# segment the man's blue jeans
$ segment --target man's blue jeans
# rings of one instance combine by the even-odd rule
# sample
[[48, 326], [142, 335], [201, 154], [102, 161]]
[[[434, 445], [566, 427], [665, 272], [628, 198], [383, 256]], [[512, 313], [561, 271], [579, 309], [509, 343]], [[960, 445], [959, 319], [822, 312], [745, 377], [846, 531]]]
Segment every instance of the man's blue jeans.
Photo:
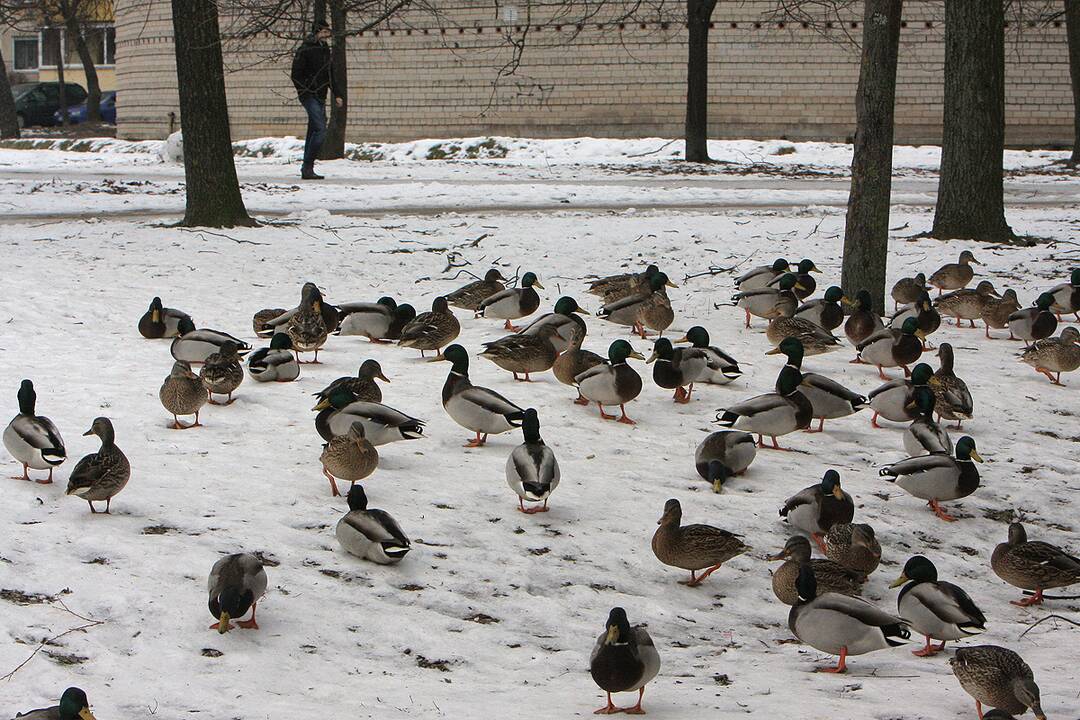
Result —
[[303, 168], [312, 169], [327, 133], [327, 123], [325, 106], [317, 97], [308, 96], [301, 99], [301, 103], [308, 115], [308, 123], [304, 149]]

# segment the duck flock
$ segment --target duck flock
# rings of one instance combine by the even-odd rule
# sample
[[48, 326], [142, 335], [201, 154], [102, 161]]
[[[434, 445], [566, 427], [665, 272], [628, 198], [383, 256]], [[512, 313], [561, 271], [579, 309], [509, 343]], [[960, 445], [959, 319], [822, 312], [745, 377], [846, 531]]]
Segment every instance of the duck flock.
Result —
[[[178, 431], [199, 428], [206, 405], [229, 406], [244, 381], [293, 383], [332, 336], [362, 336], [450, 364], [440, 397], [447, 416], [470, 433], [465, 447], [482, 448], [491, 436], [520, 429], [523, 441], [507, 455], [504, 476], [522, 514], [544, 513], [560, 483], [559, 459], [541, 437], [541, 408], [529, 407], [470, 381], [470, 358], [484, 358], [524, 383], [549, 370], [568, 389], [567, 400], [595, 408], [598, 420], [634, 425], [627, 408], [648, 382], [629, 360], [646, 361], [653, 385], [672, 392], [673, 403], [689, 404], [698, 385], [730, 385], [742, 376], [738, 360], [714, 344], [707, 329], [697, 325], [675, 340], [663, 335], [676, 318], [667, 292], [677, 285], [652, 264], [640, 272], [590, 280], [586, 290], [604, 301], [597, 317], [630, 328], [630, 339], [616, 339], [603, 355], [584, 349], [587, 315], [572, 296], [559, 297], [550, 313], [540, 314], [540, 277], [529, 271], [511, 283], [494, 267], [484, 277], [435, 299], [426, 313], [391, 297], [332, 305], [313, 282], [305, 285], [295, 309], [268, 308], [253, 314], [253, 330], [269, 344], [259, 349], [223, 331], [197, 327], [189, 315], [154, 298], [136, 328], [145, 339], [169, 339], [173, 363], [158, 392], [164, 414]], [[773, 388], [716, 410], [712, 420], [720, 428], [701, 441], [693, 458], [698, 474], [717, 494], [751, 466], [760, 450], [784, 450], [778, 439], [798, 432], [828, 432], [824, 423], [868, 410], [875, 428], [880, 418], [905, 425], [901, 443], [909, 458], [880, 468], [880, 476], [926, 504], [942, 522], [956, 522], [943, 504], [977, 493], [981, 482], [976, 438], [960, 433], [976, 412], [951, 344], [929, 339], [944, 324], [983, 321], [987, 340], [1007, 332], [1026, 346], [1018, 358], [1055, 383], [1080, 367], [1080, 331], [1062, 322], [1071, 313], [1080, 322], [1080, 268], [1022, 308], [1014, 291], [999, 293], [988, 279], [973, 287], [975, 257], [966, 250], [956, 263], [898, 281], [892, 289], [895, 313], [885, 319], [876, 314], [866, 290], [849, 297], [834, 285], [814, 300], [816, 263], [779, 260], [740, 275], [731, 304], [744, 310], [746, 327], [763, 318], [772, 354], [785, 357]], [[987, 629], [980, 601], [943, 578], [925, 555], [912, 555], [890, 587], [899, 587], [895, 610], [875, 606], [859, 596], [881, 560], [881, 546], [870, 524], [854, 523], [855, 504], [836, 469], [828, 469], [820, 481], [789, 497], [778, 513], [794, 532], [776, 555], [771, 589], [788, 611], [788, 625], [799, 641], [839, 660], [822, 672], [844, 673], [849, 658], [915, 641], [914, 655], [930, 656]], [[319, 461], [333, 497], [344, 493], [349, 507], [333, 530], [343, 551], [381, 566], [401, 563], [411, 551], [410, 537], [389, 512], [369, 507], [362, 481], [379, 471], [380, 448], [424, 437], [425, 421], [383, 403], [379, 382], [391, 382], [378, 361], [369, 358], [354, 376], [338, 378], [316, 393], [314, 429], [323, 443]], [[608, 701], [595, 713], [641, 713], [645, 686], [661, 672], [661, 657], [644, 624], [633, 625], [625, 608], [613, 607], [593, 647], [589, 671]], [[1015, 651], [995, 645], [963, 645], [949, 660], [959, 685], [974, 699], [979, 718], [1005, 718], [1031, 712], [1044, 719], [1035, 673]], [[690, 573], [683, 584], [698, 587], [729, 560], [750, 550], [739, 535], [711, 525], [683, 524], [681, 502], [673, 498], [664, 505], [651, 545], [658, 562]], [[1028, 538], [1024, 525], [1015, 521], [990, 556], [993, 573], [1025, 594], [1011, 602], [1024, 606], [1043, 603], [1045, 591], [1080, 583], [1080, 560], [1050, 543]], [[216, 632], [258, 628], [255, 611], [269, 584], [262, 559], [241, 551], [219, 559], [208, 572], [208, 607]], [[38, 410], [35, 386], [26, 378], [17, 391], [19, 411], [4, 431], [3, 443], [28, 480], [47, 485], [67, 458], [61, 431]], [[107, 513], [133, 472], [109, 418], [97, 417], [85, 433], [100, 439], [100, 450], [80, 459], [69, 473], [66, 494], [87, 502], [91, 513]], [[883, 384], [864, 396], [821, 374], [802, 371], [803, 358], [846, 348], [840, 329], [854, 352], [852, 362], [875, 368]], [[455, 342], [462, 326], [451, 307], [471, 312], [471, 322], [499, 319], [510, 334], [471, 350]], [[70, 686], [55, 706], [19, 715], [30, 719], [93, 720], [86, 692]], [[617, 707], [611, 694], [637, 692], [636, 705]], [[938, 369], [920, 360], [936, 350]], [[633, 347], [652, 342], [649, 357]]]

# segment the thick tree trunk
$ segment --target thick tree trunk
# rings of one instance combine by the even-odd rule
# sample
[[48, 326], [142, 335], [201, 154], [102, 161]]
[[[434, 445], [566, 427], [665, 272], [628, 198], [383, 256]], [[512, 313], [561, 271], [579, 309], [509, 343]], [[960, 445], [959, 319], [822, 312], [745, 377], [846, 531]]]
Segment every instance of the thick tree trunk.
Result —
[[[327, 0], [314, 0], [313, 5], [313, 27], [327, 21], [326, 20]], [[311, 28], [304, 28], [304, 34], [306, 35]]]
[[331, 29], [333, 33], [332, 56], [332, 72], [341, 88], [343, 104], [339, 108], [331, 92], [330, 103], [330, 115], [327, 134], [318, 159], [325, 160], [340, 159], [344, 157], [348, 112], [347, 64], [346, 52], [347, 22], [346, 11], [341, 0], [330, 0]]
[[851, 183], [845, 229], [841, 285], [845, 293], [851, 297], [860, 290], [869, 290], [877, 313], [884, 313], [890, 207], [895, 97], [899, 39], [903, 0], [865, 0], [861, 65], [856, 100], [856, 128]]
[[708, 58], [709, 24], [717, 0], [687, 0], [688, 51], [686, 116], [685, 125], [685, 160], [692, 162], [710, 162], [707, 145], [708, 135], [707, 119], [708, 101]]
[[186, 211], [183, 224], [189, 226], [225, 227], [256, 224], [248, 215], [241, 196], [232, 151], [216, 0], [172, 0], [172, 10], [178, 87], [183, 138], [186, 194]]
[[63, 0], [60, 6], [68, 36], [75, 39], [77, 52], [84, 70], [87, 84], [87, 122], [100, 122], [100, 98], [101, 94], [99, 81], [94, 62], [85, 40], [80, 21], [73, 5], [69, 0]]
[[1069, 61], [1074, 109], [1074, 140], [1071, 161], [1075, 163], [1080, 163], [1080, 0], [1065, 0], [1066, 31], [1069, 51]]
[[1004, 69], [1004, 0], [946, 0], [943, 136], [939, 188], [932, 235], [940, 239], [963, 238], [990, 241], [1010, 241], [1015, 237], [1005, 218], [1003, 195], [1003, 161], [1005, 122]]
[[19, 138], [20, 132], [14, 101], [8, 79], [6, 65], [0, 47], [0, 138]]

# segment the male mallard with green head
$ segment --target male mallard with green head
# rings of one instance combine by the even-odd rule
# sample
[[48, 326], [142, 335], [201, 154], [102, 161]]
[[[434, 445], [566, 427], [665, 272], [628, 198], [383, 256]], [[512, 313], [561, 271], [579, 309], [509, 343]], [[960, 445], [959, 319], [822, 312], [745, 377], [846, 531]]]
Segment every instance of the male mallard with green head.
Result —
[[823, 297], [805, 302], [796, 309], [794, 318], [808, 320], [827, 331], [831, 332], [842, 325], [845, 319], [844, 311], [841, 305], [844, 295], [842, 289], [838, 286], [831, 286], [825, 292]]
[[179, 322], [184, 319], [191, 320], [189, 315], [179, 310], [163, 307], [160, 297], [154, 297], [150, 304], [148, 309], [141, 317], [138, 323], [138, 330], [144, 338], [150, 339], [173, 338], [179, 334]]
[[328, 396], [322, 398], [312, 409], [319, 412], [315, 419], [316, 430], [322, 439], [328, 442], [336, 436], [346, 435], [354, 422], [361, 422], [364, 426], [365, 438], [375, 447], [399, 441], [424, 438], [423, 431], [425, 422], [381, 403], [358, 400], [356, 395], [345, 386], [334, 389]]
[[[800, 302], [811, 296], [815, 291], [817, 286], [816, 281], [811, 273], [821, 273], [812, 260], [808, 259], [804, 259], [799, 262], [795, 273], [797, 284], [794, 291]], [[769, 281], [769, 285], [774, 285], [778, 283], [779, 278], [774, 278]]]
[[469, 374], [469, 355], [463, 346], [455, 344], [446, 348], [442, 359], [453, 364], [442, 389], [442, 404], [448, 415], [458, 424], [476, 433], [475, 438], [468, 441], [464, 447], [479, 447], [485, 444], [489, 434], [503, 433], [520, 426], [525, 410], [489, 388], [471, 385]]
[[774, 284], [749, 290], [742, 290], [731, 297], [736, 305], [744, 310], [746, 316], [745, 327], [749, 329], [752, 315], [769, 320], [782, 317], [791, 317], [800, 303], [796, 294], [797, 282], [795, 275], [791, 273], [785, 273], [776, 280]]
[[[505, 471], [507, 483], [519, 498], [519, 507], [522, 513], [531, 514], [548, 511], [548, 499], [560, 482], [560, 472], [558, 463], [553, 451], [544, 442], [540, 435], [540, 425], [536, 409], [528, 408], [524, 413], [521, 425], [525, 441], [513, 450], [507, 460]], [[527, 509], [524, 505], [525, 501], [543, 504]]]
[[802, 361], [802, 345], [797, 339], [788, 338], [780, 351], [787, 356], [788, 361], [777, 376], [775, 392], [759, 395], [731, 406], [718, 410], [715, 421], [725, 427], [747, 431], [758, 435], [758, 448], [764, 448], [763, 436], [767, 435], [772, 437], [772, 449], [783, 450], [778, 444], [776, 438], [809, 427], [813, 417], [813, 408], [810, 401], [799, 391], [803, 376], [800, 370]]
[[[658, 674], [660, 667], [660, 658], [652, 639], [643, 625], [630, 626], [624, 608], [616, 607], [610, 611], [604, 632], [597, 639], [590, 657], [590, 673], [594, 681], [607, 695], [607, 705], [593, 712], [595, 714], [613, 714], [623, 712], [630, 714], [646, 714], [641, 705], [645, 687]], [[638, 703], [630, 708], [618, 708], [612, 703], [611, 693], [630, 692], [639, 691]]]
[[[625, 404], [636, 398], [641, 393], [642, 385], [641, 376], [626, 363], [629, 358], [644, 360], [643, 356], [632, 348], [628, 342], [620, 339], [615, 341], [609, 346], [607, 363], [601, 364], [588, 369], [575, 377], [575, 382], [582, 397], [591, 402], [596, 402], [602, 419], [615, 420], [627, 424], [636, 424], [626, 415]], [[620, 405], [621, 417], [606, 414], [603, 410], [604, 405]]]
[[286, 333], [278, 332], [273, 335], [268, 348], [261, 348], [248, 357], [248, 371], [254, 381], [261, 382], [288, 382], [298, 379], [300, 372], [300, 366], [292, 351], [292, 341]]
[[702, 326], [693, 326], [687, 331], [685, 336], [675, 341], [675, 343], [689, 343], [694, 347], [705, 352], [707, 359], [707, 367], [698, 375], [697, 382], [722, 385], [727, 384], [741, 376], [742, 372], [736, 360], [731, 356], [718, 347], [710, 345], [710, 337], [708, 331]]
[[519, 332], [522, 335], [535, 335], [545, 332], [544, 328], [548, 326], [555, 326], [556, 333], [550, 336], [551, 342], [557, 351], [561, 353], [567, 349], [576, 331], [580, 331], [583, 337], [587, 330], [584, 320], [579, 316], [587, 314], [572, 297], [564, 296], [556, 302], [553, 312], [542, 315]]
[[476, 316], [500, 319], [505, 319], [504, 329], [515, 332], [521, 329], [511, 324], [511, 320], [527, 317], [538, 309], [541, 299], [534, 288], [545, 289], [534, 272], [526, 272], [521, 279], [521, 286], [517, 288], [507, 288], [488, 297], [481, 301], [476, 310]]
[[411, 541], [403, 532], [395, 519], [385, 511], [368, 507], [368, 501], [362, 485], [354, 484], [350, 489], [347, 495], [349, 510], [338, 522], [335, 529], [335, 535], [342, 548], [352, 555], [383, 565], [389, 565], [399, 563], [411, 549]]
[[711, 433], [697, 446], [695, 453], [695, 467], [699, 475], [710, 483], [715, 493], [720, 493], [724, 482], [731, 476], [743, 473], [755, 459], [757, 451], [756, 442], [750, 433], [732, 430], [725, 430]]
[[1054, 302], [1050, 309], [1057, 315], [1060, 322], [1062, 314], [1074, 313], [1076, 320], [1080, 322], [1080, 268], [1074, 268], [1071, 273], [1070, 281], [1056, 285], [1048, 291], [1054, 296]]
[[955, 457], [944, 454], [935, 454], [912, 457], [882, 468], [879, 474], [915, 497], [925, 500], [937, 516], [944, 521], [951, 522], [956, 520], [942, 509], [939, 502], [964, 498], [975, 492], [980, 484], [980, 474], [974, 463], [983, 461], [976, 450], [975, 441], [969, 436], [965, 436], [956, 442]]
[[645, 363], [650, 364], [655, 363], [653, 370], [653, 381], [661, 388], [674, 390], [674, 402], [683, 404], [689, 403], [695, 381], [707, 368], [708, 358], [705, 352], [692, 347], [675, 349], [667, 338], [659, 338], [654, 344], [653, 352]]
[[[235, 553], [220, 558], [212, 567], [208, 580], [208, 607], [211, 615], [218, 620], [210, 628], [224, 634], [233, 628], [231, 621], [235, 620], [238, 627], [246, 629], [259, 629], [256, 619], [257, 602], [265, 595], [267, 587], [267, 576], [261, 560], [251, 553]], [[250, 608], [252, 617], [248, 620], [239, 620]]]
[[[986, 618], [967, 593], [959, 587], [946, 581], [939, 581], [936, 567], [927, 557], [916, 555], [909, 559], [899, 577], [891, 584], [889, 588], [903, 587], [897, 599], [898, 614], [917, 632], [925, 636], [926, 642], [924, 649], [913, 651], [914, 655], [921, 657], [931, 656], [944, 650], [946, 642], [963, 639], [985, 631]], [[931, 643], [932, 639], [940, 640], [941, 644], [936, 646]]]
[[367, 337], [371, 343], [385, 343], [394, 338], [389, 337], [391, 328], [398, 313], [398, 304], [392, 297], [384, 296], [373, 302], [350, 302], [338, 306], [340, 317], [338, 328], [335, 334], [345, 336], [357, 335]]
[[790, 271], [790, 264], [785, 258], [778, 258], [768, 265], [758, 266], [753, 268], [739, 276], [735, 281], [736, 290], [743, 292], [766, 287], [771, 281]]
[[1056, 329], [1058, 322], [1056, 316], [1051, 310], [1054, 300], [1053, 294], [1043, 292], [1036, 300], [1034, 307], [1019, 310], [1011, 314], [1008, 319], [1009, 332], [1024, 341], [1026, 347], [1030, 347], [1031, 342], [1050, 337]]
[[874, 411], [871, 421], [872, 427], [879, 429], [883, 427], [876, 422], [879, 416], [894, 422], [911, 422], [919, 417], [918, 407], [914, 404], [915, 390], [920, 386], [927, 386], [933, 375], [933, 369], [926, 363], [919, 363], [913, 368], [910, 379], [901, 378], [889, 381], [869, 393], [868, 397], [870, 408]]
[[52, 484], [53, 469], [66, 461], [66, 452], [63, 440], [54, 423], [48, 417], [36, 415], [36, 401], [37, 397], [32, 381], [25, 379], [21, 383], [17, 395], [19, 412], [6, 427], [3, 434], [3, 442], [7, 450], [23, 467], [23, 475], [14, 478], [29, 481], [28, 469], [49, 470], [48, 478], [36, 480], [41, 484]]
[[820, 482], [804, 489], [788, 499], [778, 513], [794, 527], [808, 534], [824, 555], [825, 552], [823, 537], [834, 524], [851, 522], [854, 514], [854, 503], [850, 495], [843, 490], [839, 473], [834, 468], [825, 472]]
[[923, 353], [923, 337], [916, 318], [909, 316], [899, 330], [894, 328], [886, 328], [872, 335], [857, 346], [858, 358], [863, 362], [874, 365], [878, 368], [882, 380], [892, 379], [883, 372], [885, 367], [903, 367], [905, 377], [911, 375], [907, 365], [915, 363]]
[[95, 717], [91, 711], [86, 694], [82, 689], [75, 687], [69, 687], [63, 692], [58, 705], [27, 711], [16, 715], [17, 720], [95, 720]]
[[391, 383], [390, 379], [385, 375], [379, 362], [374, 359], [367, 359], [361, 365], [356, 376], [346, 376], [338, 378], [314, 395], [321, 400], [325, 399], [339, 389], [343, 389], [352, 393], [356, 400], [368, 402], [382, 402], [382, 392], [375, 380], [378, 379], [386, 383]]

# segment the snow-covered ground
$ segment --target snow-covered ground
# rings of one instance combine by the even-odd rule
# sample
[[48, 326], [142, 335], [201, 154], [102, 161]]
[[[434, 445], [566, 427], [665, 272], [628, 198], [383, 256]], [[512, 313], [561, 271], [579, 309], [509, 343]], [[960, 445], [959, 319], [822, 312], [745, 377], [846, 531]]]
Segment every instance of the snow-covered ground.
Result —
[[[884, 547], [883, 567], [869, 580], [866, 596], [893, 610], [897, 591], [886, 588], [911, 554], [926, 554], [985, 610], [990, 630], [980, 641], [1016, 648], [1034, 668], [1049, 718], [1077, 718], [1077, 629], [1045, 623], [1020, 640], [1026, 625], [1052, 611], [1076, 617], [1075, 600], [1026, 611], [1008, 604], [1021, 595], [990, 572], [989, 555], [1013, 513], [1023, 516], [1031, 536], [1075, 549], [1080, 373], [1058, 389], [1017, 360], [1019, 344], [948, 326], [931, 339], [956, 346], [956, 366], [975, 394], [976, 418], [965, 425], [985, 459], [980, 490], [949, 507], [961, 520], [946, 526], [921, 503], [878, 477], [879, 466], [903, 457], [899, 426], [873, 431], [866, 413], [782, 439], [795, 453], [761, 451], [749, 471], [716, 496], [693, 470], [693, 452], [720, 408], [771, 388], [782, 361], [770, 356], [761, 320], [746, 332], [740, 311], [726, 306], [737, 271], [781, 257], [812, 257], [824, 271], [819, 288], [839, 278], [843, 214], [821, 195], [844, 192], [842, 177], [823, 190], [818, 179], [741, 178], [737, 186], [752, 202], [724, 205], [722, 178], [617, 172], [604, 167], [507, 162], [338, 162], [323, 167], [338, 182], [306, 185], [295, 207], [283, 157], [240, 159], [249, 205], [292, 218], [256, 229], [189, 231], [110, 214], [126, 201], [143, 211], [179, 213], [178, 170], [137, 154], [0, 151], [0, 237], [6, 250], [6, 290], [0, 298], [0, 402], [13, 415], [19, 379], [34, 379], [39, 411], [58, 423], [71, 456], [52, 487], [7, 480], [0, 515], [0, 675], [22, 663], [42, 640], [86, 623], [51, 602], [28, 602], [17, 593], [53, 595], [74, 612], [104, 623], [57, 639], [0, 686], [0, 711], [9, 713], [53, 702], [68, 684], [85, 688], [99, 718], [468, 717], [485, 714], [531, 718], [587, 716], [603, 702], [587, 671], [589, 651], [613, 605], [649, 626], [664, 666], [644, 697], [652, 717], [898, 718], [931, 720], [974, 717], [973, 703], [951, 675], [945, 655], [923, 661], [903, 648], [853, 658], [846, 677], [811, 673], [832, 659], [794, 642], [762, 556], [779, 551], [790, 531], [776, 514], [785, 499], [835, 467], [857, 502], [856, 520], [873, 524]], [[504, 480], [504, 464], [520, 433], [498, 436], [476, 451], [461, 448], [467, 435], [439, 406], [448, 365], [420, 362], [417, 352], [336, 336], [296, 384], [264, 386], [245, 380], [232, 407], [206, 407], [203, 429], [174, 432], [156, 394], [172, 363], [167, 341], [143, 341], [134, 325], [153, 295], [192, 314], [196, 322], [252, 341], [251, 314], [262, 307], [295, 305], [303, 281], [319, 282], [330, 301], [372, 300], [387, 293], [425, 310], [432, 298], [465, 282], [446, 269], [453, 251], [478, 274], [491, 265], [539, 274], [545, 310], [563, 293], [595, 312], [598, 303], [583, 292], [585, 277], [660, 265], [676, 282], [674, 335], [698, 323], [743, 364], [745, 376], [727, 387], [701, 387], [685, 407], [651, 383], [651, 367], [638, 362], [646, 388], [628, 410], [637, 427], [604, 422], [548, 373], [525, 385], [485, 360], [473, 358], [472, 379], [540, 412], [543, 437], [556, 453], [564, 475], [548, 514], [523, 516]], [[390, 511], [415, 542], [414, 551], [397, 567], [371, 566], [340, 551], [332, 531], [346, 504], [332, 497], [321, 473], [311, 394], [373, 356], [393, 382], [382, 387], [385, 402], [428, 421], [427, 439], [381, 447], [381, 466], [365, 484], [372, 506]], [[1027, 249], [906, 238], [931, 225], [927, 203], [900, 204], [894, 214], [889, 280], [939, 266], [971, 248], [999, 289], [1013, 286], [1025, 305], [1079, 263], [1080, 207], [1075, 176], [1012, 178], [1010, 220], [1017, 232], [1053, 240]], [[679, 497], [687, 523], [706, 522], [743, 534], [754, 551], [730, 562], [696, 590], [677, 584], [685, 573], [657, 563], [648, 545], [665, 502]], [[274, 561], [257, 631], [210, 632], [205, 577], [221, 553], [256, 550]], [[62, 490], [75, 459], [98, 448], [96, 439], [80, 437], [97, 415], [111, 417], [134, 472], [109, 516], [94, 515]], [[873, 368], [851, 365], [847, 349], [804, 362], [865, 394], [880, 383]], [[531, 211], [527, 202], [553, 177], [578, 200], [563, 209]], [[502, 335], [501, 323], [459, 315], [468, 350]], [[79, 183], [100, 184], [105, 172], [144, 184], [123, 195], [77, 192]], [[600, 352], [626, 331], [593, 318], [585, 346]], [[378, 216], [340, 213], [342, 197], [386, 202]], [[1023, 183], [1061, 194], [1056, 202], [1021, 204]], [[661, 206], [650, 210], [584, 211], [573, 205], [632, 207], [637, 192]], [[432, 188], [441, 186], [463, 209], [441, 213]], [[677, 206], [683, 196], [716, 210]], [[738, 269], [686, 279], [711, 267]]]

